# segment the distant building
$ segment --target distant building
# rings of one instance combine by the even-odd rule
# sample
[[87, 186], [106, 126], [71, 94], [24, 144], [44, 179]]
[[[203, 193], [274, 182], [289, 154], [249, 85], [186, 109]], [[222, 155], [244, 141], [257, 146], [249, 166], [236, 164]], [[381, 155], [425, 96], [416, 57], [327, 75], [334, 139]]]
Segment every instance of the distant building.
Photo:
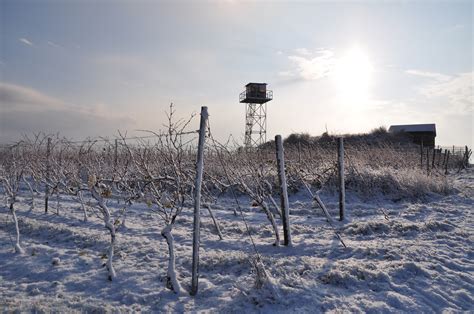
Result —
[[396, 125], [390, 126], [389, 131], [391, 133], [404, 133], [409, 135], [412, 139], [415, 144], [422, 145], [426, 147], [435, 147], [436, 128], [436, 124], [413, 124], [411, 125]]

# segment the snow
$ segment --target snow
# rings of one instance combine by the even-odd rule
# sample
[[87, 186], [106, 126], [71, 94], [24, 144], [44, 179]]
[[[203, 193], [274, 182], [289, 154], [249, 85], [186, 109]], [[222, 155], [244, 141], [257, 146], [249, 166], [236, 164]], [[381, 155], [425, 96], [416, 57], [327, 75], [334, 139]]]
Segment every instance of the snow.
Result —
[[[126, 227], [117, 228], [114, 262], [116, 276], [112, 282], [107, 279], [106, 264], [110, 235], [100, 217], [92, 215], [85, 222], [80, 202], [61, 195], [61, 215], [54, 214], [55, 210], [44, 214], [42, 200], [37, 196], [35, 209], [29, 211], [30, 195], [26, 186], [15, 205], [19, 223], [21, 244], [26, 254], [20, 255], [14, 253], [15, 228], [9, 208], [0, 207], [0, 306], [2, 310], [71, 312], [96, 311], [125, 312], [134, 311], [157, 312], [209, 311], [226, 312], [305, 312], [340, 311], [363, 312], [409, 312], [474, 311], [473, 300], [474, 285], [473, 240], [474, 171], [470, 169], [450, 178], [455, 192], [445, 196], [433, 194], [421, 201], [391, 201], [379, 195], [361, 200], [347, 189], [346, 221], [333, 221], [348, 248], [343, 247], [328, 224], [322, 211], [303, 190], [289, 198], [293, 247], [273, 246], [273, 229], [262, 210], [243, 197], [239, 199], [265, 269], [258, 269], [259, 276], [269, 276], [256, 288], [256, 257], [241, 217], [233, 214], [235, 204], [232, 198], [222, 198], [212, 209], [225, 239], [220, 240], [211, 216], [202, 208], [199, 293], [190, 297], [193, 213], [192, 204], [181, 213], [173, 227], [176, 259], [176, 273], [183, 292], [178, 295], [166, 288], [168, 247], [160, 232], [166, 227], [145, 204], [135, 204], [129, 208]], [[320, 196], [332, 218], [338, 215], [337, 195], [322, 192]], [[113, 199], [106, 204], [111, 211], [121, 209]], [[85, 203], [94, 201], [84, 196]], [[281, 221], [277, 220], [281, 232]]]

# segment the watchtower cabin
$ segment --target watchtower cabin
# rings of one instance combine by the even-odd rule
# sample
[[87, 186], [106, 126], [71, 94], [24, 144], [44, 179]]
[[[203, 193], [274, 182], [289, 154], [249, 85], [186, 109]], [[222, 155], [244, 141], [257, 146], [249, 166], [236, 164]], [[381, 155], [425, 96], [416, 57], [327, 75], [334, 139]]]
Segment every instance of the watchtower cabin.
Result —
[[249, 83], [245, 85], [245, 90], [240, 94], [239, 99], [240, 103], [251, 103], [262, 104], [272, 100], [273, 96], [273, 91], [267, 91], [267, 83]]
[[273, 92], [267, 89], [267, 83], [248, 83], [245, 87], [244, 91], [239, 94], [239, 102], [246, 104], [245, 138], [244, 141], [245, 148], [258, 147], [266, 142], [266, 111], [267, 113], [266, 103], [273, 99]]
[[422, 145], [425, 147], [435, 147], [436, 128], [436, 124], [413, 124], [411, 125], [396, 125], [390, 126], [389, 131], [391, 133], [404, 133], [410, 136], [414, 144]]

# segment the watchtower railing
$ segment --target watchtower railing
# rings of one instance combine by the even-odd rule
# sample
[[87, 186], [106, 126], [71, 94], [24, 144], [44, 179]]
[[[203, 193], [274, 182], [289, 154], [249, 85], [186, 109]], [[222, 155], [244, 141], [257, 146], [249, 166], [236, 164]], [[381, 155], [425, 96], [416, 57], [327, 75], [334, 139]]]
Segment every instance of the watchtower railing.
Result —
[[239, 102], [241, 102], [246, 99], [259, 99], [269, 101], [273, 99], [273, 92], [272, 90], [268, 90], [264, 93], [257, 91], [253, 91], [247, 92], [246, 90], [242, 92], [241, 92], [239, 96]]

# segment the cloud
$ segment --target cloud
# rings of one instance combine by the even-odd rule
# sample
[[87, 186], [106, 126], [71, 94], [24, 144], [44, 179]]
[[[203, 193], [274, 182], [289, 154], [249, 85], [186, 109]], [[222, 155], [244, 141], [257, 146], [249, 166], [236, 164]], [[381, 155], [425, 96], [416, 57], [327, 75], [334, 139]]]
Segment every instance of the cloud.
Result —
[[280, 76], [289, 77], [297, 77], [304, 80], [315, 80], [323, 78], [329, 75], [329, 73], [333, 70], [335, 62], [334, 54], [331, 50], [325, 49], [318, 50], [314, 53], [309, 52], [307, 49], [303, 48], [295, 49], [296, 55], [289, 55], [288, 58], [295, 68], [291, 70], [279, 72]]
[[25, 38], [19, 38], [18, 40], [24, 44], [30, 46], [34, 46], [34, 44], [29, 40]]
[[58, 132], [65, 136], [79, 138], [84, 138], [88, 136], [92, 136], [105, 135], [115, 133], [118, 128], [122, 129], [131, 127], [134, 123], [131, 118], [115, 114], [103, 106], [99, 109], [95, 108], [91, 110], [83, 107], [68, 104], [61, 100], [44, 94], [28, 87], [5, 83], [0, 82], [0, 141], [15, 140], [23, 134], [37, 132], [54, 133]]
[[62, 46], [58, 44], [51, 41], [47, 41], [47, 44], [52, 47], [57, 48], [63, 48]]
[[428, 78], [433, 79], [440, 81], [445, 81], [450, 79], [451, 78], [450, 76], [438, 73], [425, 71], [415, 70], [406, 70], [405, 73], [412, 75]]
[[296, 50], [295, 48], [295, 52], [299, 55], [307, 56], [311, 56], [311, 53], [308, 49], [304, 48], [297, 48]]
[[417, 70], [407, 70], [405, 73], [422, 77], [428, 79], [416, 88], [417, 93], [420, 101], [425, 102], [425, 105], [437, 110], [439, 112], [446, 114], [472, 114], [473, 108], [473, 80], [474, 74], [473, 72], [461, 73], [453, 75], [448, 75], [440, 73]]
[[420, 95], [424, 96], [427, 100], [437, 100], [438, 103], [442, 103], [442, 107], [446, 113], [457, 114], [455, 113], [464, 114], [468, 114], [473, 112], [473, 82], [474, 72], [468, 73], [461, 73], [453, 76], [449, 76], [445, 79], [441, 80], [438, 79], [421, 86], [418, 90]]
[[58, 110], [64, 107], [64, 103], [61, 101], [52, 97], [45, 95], [33, 89], [17, 85], [0, 82], [0, 99], [1, 101], [0, 112], [3, 112], [11, 110], [29, 111], [46, 110], [46, 109], [53, 110]]

